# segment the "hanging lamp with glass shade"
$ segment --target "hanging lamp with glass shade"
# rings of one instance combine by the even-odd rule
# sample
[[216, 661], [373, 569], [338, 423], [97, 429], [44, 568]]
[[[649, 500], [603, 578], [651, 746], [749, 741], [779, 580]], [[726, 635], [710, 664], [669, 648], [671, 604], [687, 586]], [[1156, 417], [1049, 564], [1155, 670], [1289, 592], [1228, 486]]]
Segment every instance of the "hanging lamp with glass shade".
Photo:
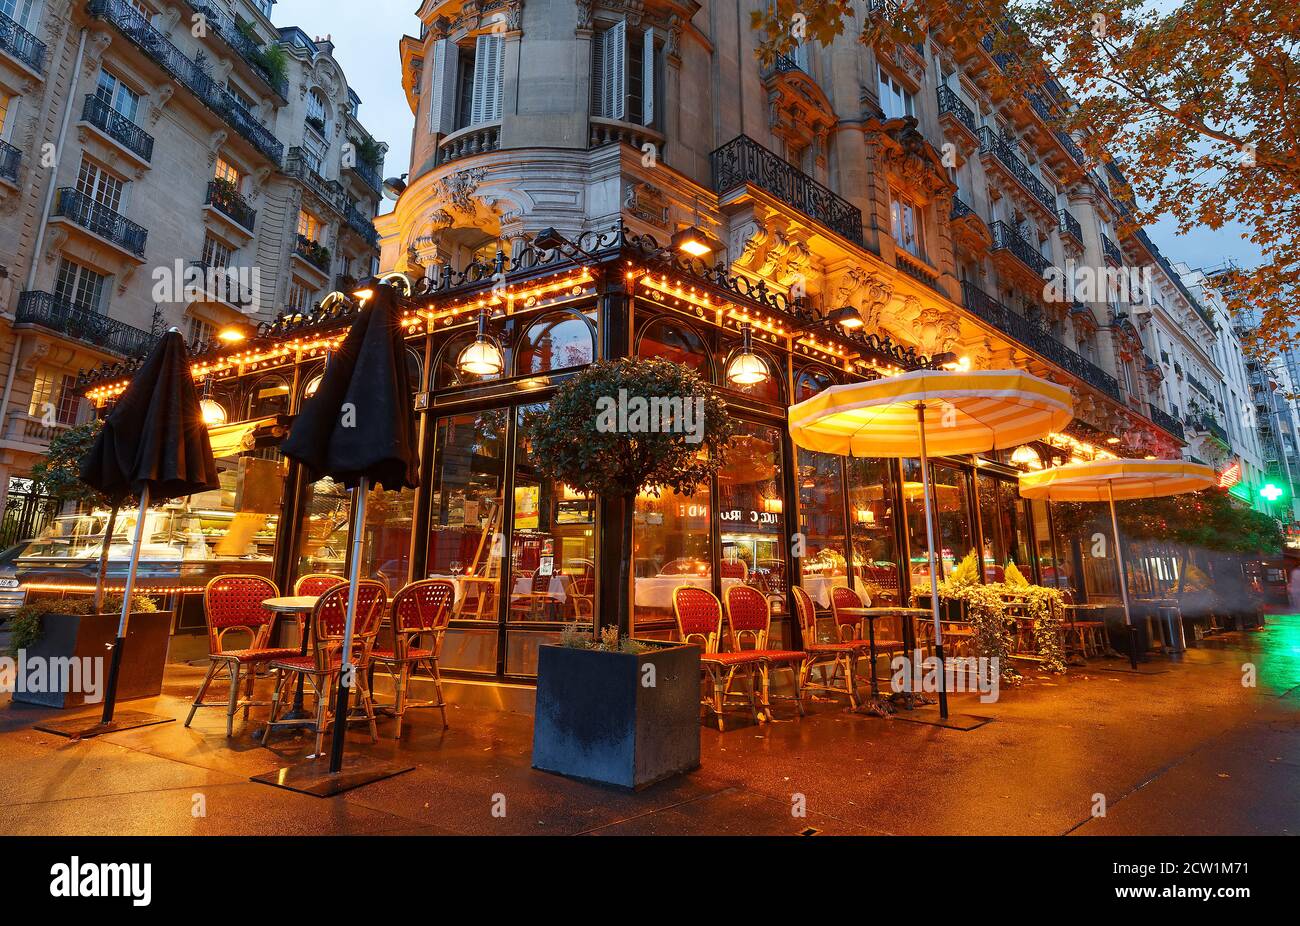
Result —
[[479, 376], [488, 376], [499, 375], [504, 369], [504, 359], [498, 343], [486, 332], [487, 312], [480, 312], [475, 339], [461, 351], [457, 363], [460, 372]]
[[199, 404], [203, 421], [209, 427], [224, 425], [227, 421], [227, 413], [224, 407], [218, 402], [210, 398], [203, 398]]
[[744, 324], [741, 329], [742, 335], [741, 351], [729, 363], [727, 371], [728, 380], [737, 385], [754, 385], [764, 383], [770, 376], [766, 364], [752, 349], [752, 330], [750, 324]]

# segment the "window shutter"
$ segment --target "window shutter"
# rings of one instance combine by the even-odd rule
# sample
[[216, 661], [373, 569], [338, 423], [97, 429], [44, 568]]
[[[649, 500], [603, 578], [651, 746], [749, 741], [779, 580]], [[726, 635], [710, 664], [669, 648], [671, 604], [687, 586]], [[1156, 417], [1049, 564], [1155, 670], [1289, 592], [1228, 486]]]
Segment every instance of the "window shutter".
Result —
[[503, 48], [504, 38], [498, 35], [482, 35], [477, 38], [471, 120], [472, 125], [494, 122], [501, 118], [504, 62]]
[[655, 53], [654, 32], [653, 28], [647, 28], [643, 34], [642, 78], [642, 98], [643, 124], [647, 126], [653, 126], [655, 117]]
[[429, 134], [445, 134], [454, 131], [456, 79], [459, 54], [459, 48], [451, 41], [444, 39], [435, 42], [430, 67], [430, 86], [428, 104]]
[[595, 72], [596, 88], [596, 116], [619, 120], [625, 119], [626, 93], [625, 89], [626, 57], [626, 21], [620, 21], [597, 37], [595, 54], [596, 62]]

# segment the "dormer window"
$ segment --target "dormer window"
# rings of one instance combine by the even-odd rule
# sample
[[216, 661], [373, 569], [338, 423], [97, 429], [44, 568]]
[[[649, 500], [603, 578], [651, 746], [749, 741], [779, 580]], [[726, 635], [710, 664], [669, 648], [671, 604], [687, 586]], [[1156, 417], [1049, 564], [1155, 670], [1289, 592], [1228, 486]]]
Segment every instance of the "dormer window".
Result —
[[652, 28], [636, 31], [628, 28], [626, 21], [621, 20], [594, 37], [593, 44], [593, 90], [592, 111], [594, 116], [653, 127], [656, 125], [660, 42], [660, 38]]

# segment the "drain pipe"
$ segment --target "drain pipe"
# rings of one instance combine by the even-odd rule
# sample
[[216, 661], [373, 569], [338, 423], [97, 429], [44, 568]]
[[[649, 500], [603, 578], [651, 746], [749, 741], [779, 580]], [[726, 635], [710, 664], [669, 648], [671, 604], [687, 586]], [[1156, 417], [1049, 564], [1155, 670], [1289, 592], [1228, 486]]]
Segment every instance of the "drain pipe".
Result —
[[[77, 54], [70, 80], [66, 106], [55, 147], [54, 157], [48, 186], [27, 273], [24, 291], [29, 291], [33, 288], [40, 261], [40, 255], [57, 185], [57, 176], [74, 106], [75, 89], [80, 79], [84, 58], [87, 30], [84, 26], [80, 31]], [[15, 370], [19, 362], [24, 335], [18, 333], [14, 340], [9, 368], [0, 402], [0, 427], [7, 427], [7, 414], [12, 391]]]

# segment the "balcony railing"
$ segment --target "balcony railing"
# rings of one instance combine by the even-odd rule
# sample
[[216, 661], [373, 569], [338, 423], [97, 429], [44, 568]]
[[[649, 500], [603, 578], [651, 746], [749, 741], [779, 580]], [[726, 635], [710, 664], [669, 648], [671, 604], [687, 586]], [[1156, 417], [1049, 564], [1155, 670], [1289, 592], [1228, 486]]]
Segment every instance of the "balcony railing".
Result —
[[1061, 234], [1070, 236], [1081, 245], [1083, 243], [1081, 223], [1066, 209], [1061, 209], [1058, 214], [1060, 221], [1059, 229]]
[[952, 203], [950, 215], [950, 220], [956, 220], [969, 215], [975, 215], [973, 208], [954, 194], [952, 198]]
[[93, 125], [118, 142], [147, 161], [151, 160], [154, 144], [154, 138], [129, 119], [118, 112], [106, 102], [95, 95], [91, 94], [86, 97], [82, 115], [84, 121]]
[[16, 184], [18, 180], [18, 174], [21, 161], [21, 153], [19, 149], [5, 142], [0, 141], [0, 177]]
[[288, 78], [275, 76], [264, 62], [262, 49], [238, 28], [237, 24], [221, 11], [203, 4], [193, 4], [195, 10], [204, 16], [209, 27], [247, 62], [283, 101], [287, 101], [288, 93]]
[[1124, 401], [1116, 379], [1055, 338], [1048, 329], [1013, 311], [968, 281], [962, 281], [963, 305], [974, 314], [1066, 371], [1104, 392], [1117, 401]]
[[946, 114], [952, 116], [973, 134], [977, 132], [977, 126], [974, 112], [970, 108], [955, 92], [946, 85], [940, 84], [937, 89], [939, 112], [941, 116]]
[[227, 89], [207, 72], [203, 64], [189, 58], [148, 21], [128, 0], [89, 0], [88, 11], [91, 16], [109, 22], [190, 92], [206, 107], [221, 118], [252, 145], [278, 165], [283, 157], [283, 145], [269, 129], [259, 123]]
[[144, 257], [148, 233], [146, 229], [130, 221], [115, 211], [73, 188], [66, 187], [58, 189], [58, 198], [53, 214], [67, 218], [76, 224], [114, 243], [140, 258]]
[[749, 137], [741, 135], [712, 152], [710, 156], [713, 190], [721, 195], [748, 183], [763, 190], [853, 243], [863, 246], [862, 217], [860, 210]]
[[344, 213], [347, 203], [347, 195], [343, 187], [338, 181], [325, 179], [313, 165], [313, 161], [302, 147], [290, 147], [286, 161], [285, 172], [301, 181], [308, 187], [331, 208], [340, 214]]
[[[492, 124], [474, 127], [470, 130], [462, 130], [452, 134], [440, 141], [437, 154], [437, 163], [441, 165], [460, 158], [496, 151], [499, 147], [501, 126], [498, 122]], [[598, 146], [593, 139], [592, 147]], [[607, 141], [621, 140], [614, 138]]]
[[1069, 133], [1062, 129], [1057, 129], [1054, 134], [1060, 143], [1068, 152], [1076, 163], [1082, 166], [1085, 162], [1085, 156], [1082, 150], [1070, 135]]
[[127, 357], [143, 357], [153, 344], [154, 336], [149, 332], [141, 330], [91, 310], [75, 305], [44, 291], [25, 291], [20, 294], [15, 316], [15, 324], [35, 324], [115, 354]]
[[980, 150], [981, 154], [992, 154], [1027, 191], [1052, 214], [1056, 213], [1055, 197], [1048, 189], [1044, 182], [1036, 177], [1005, 140], [988, 126], [979, 128]]
[[7, 16], [0, 14], [0, 49], [12, 55], [38, 73], [43, 73], [46, 51], [46, 46], [31, 33]]
[[352, 171], [371, 189], [379, 193], [382, 189], [382, 180], [379, 166], [357, 159], [346, 168]]
[[794, 57], [784, 54], [779, 54], [775, 56], [772, 64], [762, 70], [762, 76], [765, 78], [775, 74], [794, 72], [801, 72], [802, 69], [797, 62]]
[[295, 244], [295, 253], [327, 275], [330, 269], [331, 255], [329, 250], [320, 243], [302, 235], [298, 235]]
[[363, 237], [371, 247], [378, 247], [379, 237], [372, 220], [361, 213], [355, 206], [348, 204], [345, 210], [345, 220], [347, 225]]
[[1118, 245], [1110, 238], [1104, 234], [1100, 234], [1100, 239], [1104, 258], [1117, 266], [1123, 266], [1123, 258], [1122, 253]]
[[1050, 265], [1050, 261], [1040, 253], [1031, 243], [1024, 239], [1014, 227], [1002, 221], [994, 221], [990, 227], [993, 239], [993, 250], [1005, 249], [1009, 251], [1037, 276], [1041, 277]]
[[1187, 378], [1190, 384], [1206, 398], [1213, 401], [1213, 396], [1206, 386], [1196, 377], [1188, 371]]
[[1195, 430], [1212, 435], [1226, 446], [1231, 446], [1228, 432], [1213, 417], [1208, 414], [1203, 413], [1195, 417], [1189, 422]]
[[256, 210], [252, 209], [245, 198], [227, 182], [214, 180], [208, 182], [205, 202], [249, 231], [253, 230], [256, 218]]

